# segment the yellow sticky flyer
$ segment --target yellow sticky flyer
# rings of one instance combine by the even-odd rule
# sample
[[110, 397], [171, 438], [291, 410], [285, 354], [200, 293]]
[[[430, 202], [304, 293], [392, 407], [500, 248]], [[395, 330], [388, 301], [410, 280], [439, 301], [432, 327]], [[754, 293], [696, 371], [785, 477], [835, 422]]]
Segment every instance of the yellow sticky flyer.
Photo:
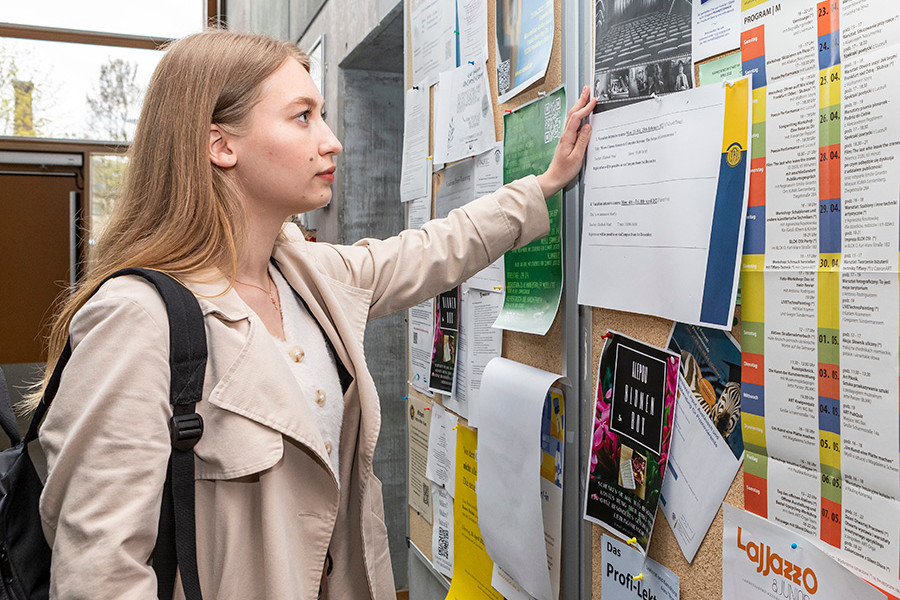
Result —
[[457, 429], [457, 442], [454, 511], [454, 566], [452, 582], [446, 599], [470, 600], [484, 598], [495, 600], [503, 600], [503, 596], [491, 587], [493, 563], [486, 551], [478, 524], [476, 488], [477, 472], [477, 432], [460, 424]]

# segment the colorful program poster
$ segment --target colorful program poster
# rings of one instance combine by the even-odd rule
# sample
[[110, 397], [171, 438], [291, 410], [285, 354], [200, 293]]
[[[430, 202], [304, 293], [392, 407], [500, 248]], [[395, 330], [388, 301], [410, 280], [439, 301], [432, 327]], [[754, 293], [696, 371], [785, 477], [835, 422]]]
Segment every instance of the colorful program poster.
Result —
[[[515, 331], [544, 335], [553, 323], [560, 301], [562, 285], [561, 202], [561, 192], [546, 200], [550, 217], [550, 233], [522, 248], [505, 253], [506, 285], [507, 289], [503, 307], [494, 327]], [[566, 103], [565, 90], [561, 88], [504, 116], [504, 184], [525, 176], [543, 172], [550, 164], [564, 124]]]
[[900, 275], [898, 271], [900, 163], [897, 159], [900, 130], [900, 3], [866, 0], [748, 0], [743, 3], [742, 64], [753, 83], [753, 115], [749, 203], [742, 271], [742, 424], [746, 455], [744, 465], [744, 508], [815, 541], [842, 564], [895, 597], [900, 597], [900, 480], [898, 401]]
[[601, 525], [622, 539], [636, 538], [635, 547], [646, 553], [649, 543], [668, 457], [675, 406], [679, 359], [675, 353], [648, 345], [610, 330], [599, 364], [595, 416], [584, 518]]

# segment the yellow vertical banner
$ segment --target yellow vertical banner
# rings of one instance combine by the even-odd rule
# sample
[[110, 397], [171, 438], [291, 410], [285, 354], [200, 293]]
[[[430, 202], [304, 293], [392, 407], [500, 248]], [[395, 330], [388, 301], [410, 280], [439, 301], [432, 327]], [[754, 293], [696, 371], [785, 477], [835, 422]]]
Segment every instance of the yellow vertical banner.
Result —
[[477, 467], [477, 435], [476, 431], [460, 424], [457, 429], [456, 463], [454, 513], [454, 561], [452, 583], [446, 599], [473, 600], [487, 598], [493, 600], [503, 600], [503, 596], [491, 587], [493, 562], [486, 551], [478, 524], [477, 498], [476, 493]]

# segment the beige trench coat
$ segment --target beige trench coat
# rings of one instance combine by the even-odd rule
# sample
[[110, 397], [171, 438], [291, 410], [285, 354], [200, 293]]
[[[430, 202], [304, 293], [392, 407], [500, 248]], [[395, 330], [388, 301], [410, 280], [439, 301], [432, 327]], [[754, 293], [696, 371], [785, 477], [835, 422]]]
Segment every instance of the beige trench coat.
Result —
[[[205, 320], [209, 351], [203, 398], [196, 408], [205, 421], [205, 433], [196, 447], [196, 505], [198, 570], [205, 599], [316, 599], [327, 550], [333, 555], [334, 570], [328, 581], [329, 598], [390, 600], [395, 597], [383, 512], [381, 486], [371, 469], [380, 423], [379, 399], [362, 351], [366, 321], [413, 305], [456, 284], [511, 250], [549, 232], [547, 209], [537, 179], [529, 176], [430, 224], [386, 240], [364, 240], [350, 247], [305, 242], [296, 227], [286, 226], [273, 254], [285, 278], [305, 301], [352, 378], [346, 390], [340, 449], [340, 487], [329, 468], [325, 445], [287, 365], [261, 321], [232, 289], [223, 295], [224, 279], [187, 284], [198, 297]], [[162, 489], [169, 454], [168, 329], [165, 307], [153, 287], [136, 277], [120, 277], [105, 284], [74, 318], [70, 330], [75, 349], [39, 438], [48, 459], [49, 475], [40, 503], [44, 530], [53, 551], [52, 597], [68, 600], [156, 598], [156, 581], [149, 560], [156, 538]]]

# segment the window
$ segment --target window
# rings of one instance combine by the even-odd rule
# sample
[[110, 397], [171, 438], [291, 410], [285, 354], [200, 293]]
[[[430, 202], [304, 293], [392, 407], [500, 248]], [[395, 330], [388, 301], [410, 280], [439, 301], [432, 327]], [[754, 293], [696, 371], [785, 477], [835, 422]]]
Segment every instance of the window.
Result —
[[92, 247], [102, 234], [108, 222], [127, 162], [127, 157], [119, 154], [107, 154], [93, 153], [90, 159], [90, 203], [91, 211], [89, 229], [90, 233], [88, 243]]
[[0, 38], [0, 135], [6, 136], [127, 141], [132, 138], [145, 91], [153, 71], [161, 56], [160, 51], [97, 45], [6, 38]]
[[206, 3], [181, 0], [155, 0], [151, 2], [137, 2], [133, 0], [80, 0], [76, 3], [69, 0], [44, 0], [40, 2], [5, 2], [2, 19], [6, 23], [23, 25], [161, 38], [178, 38], [201, 30], [204, 25]]
[[216, 3], [206, 1], [158, 0], [151, 4], [129, 0], [49, 0], [39, 3], [13, 3], [4, 8], [0, 30], [0, 136], [129, 141], [132, 137], [146, 87], [161, 55], [157, 48], [165, 41], [202, 30], [206, 22], [207, 7]]

